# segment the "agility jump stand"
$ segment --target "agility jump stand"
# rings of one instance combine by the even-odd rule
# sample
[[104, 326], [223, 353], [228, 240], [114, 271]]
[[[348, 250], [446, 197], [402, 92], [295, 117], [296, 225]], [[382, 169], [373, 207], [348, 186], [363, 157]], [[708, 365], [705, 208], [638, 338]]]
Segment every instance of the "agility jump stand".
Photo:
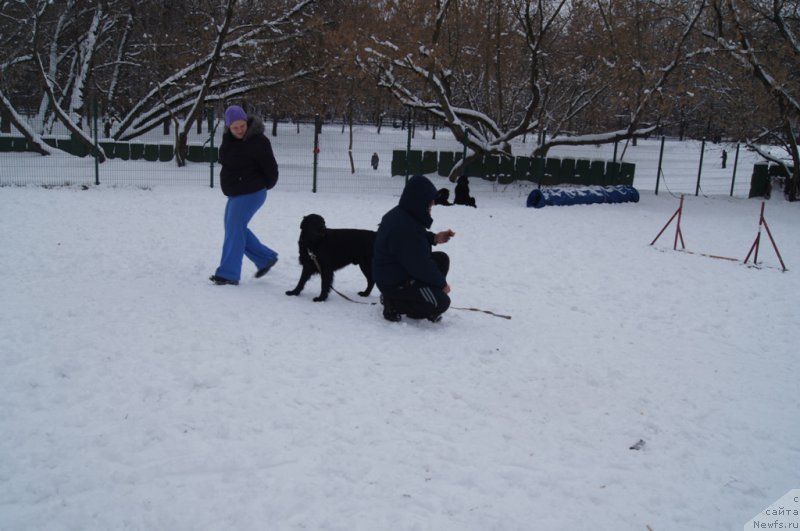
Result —
[[753, 261], [754, 266], [758, 265], [758, 255], [761, 237], [761, 230], [762, 226], [765, 228], [773, 247], [780, 262], [783, 272], [788, 271], [783, 261], [780, 253], [764, 216], [765, 202], [762, 201], [759, 222], [759, 226], [757, 235], [744, 261], [746, 265], [750, 257], [754, 252]]
[[[673, 250], [678, 250], [677, 247], [679, 240], [681, 245], [681, 251], [691, 254], [697, 254], [711, 258], [738, 262], [739, 260], [735, 258], [700, 253], [696, 253], [686, 250], [681, 228], [681, 220], [684, 201], [684, 196], [681, 194], [679, 207], [654, 239], [650, 244], [652, 246], [666, 230], [671, 223], [677, 218], [676, 229], [673, 246]], [[753, 261], [753, 265], [757, 266], [758, 254], [761, 237], [761, 226], [765, 228], [784, 272], [787, 270], [764, 216], [765, 203], [762, 200], [758, 233], [755, 240], [743, 262], [745, 265], [749, 260], [751, 255], [755, 252]]]
[[684, 200], [684, 196], [681, 194], [679, 208], [675, 212], [651, 243], [651, 247], [664, 232], [677, 216], [676, 230], [673, 248], [673, 250], [677, 250], [677, 242], [680, 240], [682, 250], [685, 250], [685, 246], [680, 225]]

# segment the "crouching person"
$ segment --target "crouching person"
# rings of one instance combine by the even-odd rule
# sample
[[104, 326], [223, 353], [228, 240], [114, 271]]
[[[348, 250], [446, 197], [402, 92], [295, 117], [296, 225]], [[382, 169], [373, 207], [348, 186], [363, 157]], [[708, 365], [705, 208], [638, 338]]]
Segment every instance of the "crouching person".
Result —
[[376, 234], [373, 262], [373, 273], [376, 284], [381, 292], [384, 319], [398, 322], [403, 314], [415, 319], [427, 319], [436, 323], [450, 306], [450, 287], [446, 279], [449, 268], [449, 257], [445, 252], [432, 252], [432, 246], [449, 241], [455, 234], [451, 229], [434, 234], [428, 230], [433, 223], [431, 212], [437, 193], [435, 186], [425, 176], [413, 176], [406, 184], [398, 204], [383, 216]]

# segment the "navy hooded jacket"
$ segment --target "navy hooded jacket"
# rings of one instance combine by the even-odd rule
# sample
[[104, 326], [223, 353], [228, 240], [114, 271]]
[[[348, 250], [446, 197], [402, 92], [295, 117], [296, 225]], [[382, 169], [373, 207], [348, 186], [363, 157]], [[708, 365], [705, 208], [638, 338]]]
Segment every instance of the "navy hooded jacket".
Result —
[[381, 292], [390, 293], [413, 279], [429, 286], [441, 289], [447, 285], [446, 279], [431, 256], [431, 250], [435, 236], [429, 229], [433, 222], [428, 209], [438, 193], [435, 187], [425, 176], [413, 176], [408, 182], [403, 191], [398, 205], [384, 215], [377, 230], [373, 261], [373, 277]]
[[219, 162], [222, 167], [220, 174], [220, 185], [225, 196], [238, 196], [256, 192], [265, 188], [270, 189], [274, 187], [278, 178], [278, 168], [270, 142], [264, 134], [264, 126], [260, 119], [250, 117], [247, 121], [247, 129], [243, 139], [238, 139], [226, 128], [219, 151]]

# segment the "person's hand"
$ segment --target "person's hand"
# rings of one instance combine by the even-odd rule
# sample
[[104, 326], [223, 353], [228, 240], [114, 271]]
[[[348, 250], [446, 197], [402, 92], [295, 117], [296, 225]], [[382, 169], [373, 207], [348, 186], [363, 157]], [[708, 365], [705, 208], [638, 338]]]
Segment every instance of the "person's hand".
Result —
[[435, 243], [439, 244], [448, 242], [456, 233], [450, 229], [439, 232], [436, 234], [434, 239]]
[[451, 289], [448, 283], [443, 289], [442, 291], [446, 294], [449, 294], [451, 290]]

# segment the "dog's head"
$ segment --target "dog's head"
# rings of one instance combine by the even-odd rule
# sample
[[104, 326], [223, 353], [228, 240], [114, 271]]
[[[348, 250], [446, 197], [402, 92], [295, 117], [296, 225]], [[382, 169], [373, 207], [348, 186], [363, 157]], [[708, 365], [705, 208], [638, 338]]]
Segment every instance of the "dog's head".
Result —
[[304, 242], [308, 245], [312, 245], [324, 237], [327, 229], [324, 218], [317, 214], [309, 214], [302, 219], [300, 226], [301, 231], [300, 240]]

